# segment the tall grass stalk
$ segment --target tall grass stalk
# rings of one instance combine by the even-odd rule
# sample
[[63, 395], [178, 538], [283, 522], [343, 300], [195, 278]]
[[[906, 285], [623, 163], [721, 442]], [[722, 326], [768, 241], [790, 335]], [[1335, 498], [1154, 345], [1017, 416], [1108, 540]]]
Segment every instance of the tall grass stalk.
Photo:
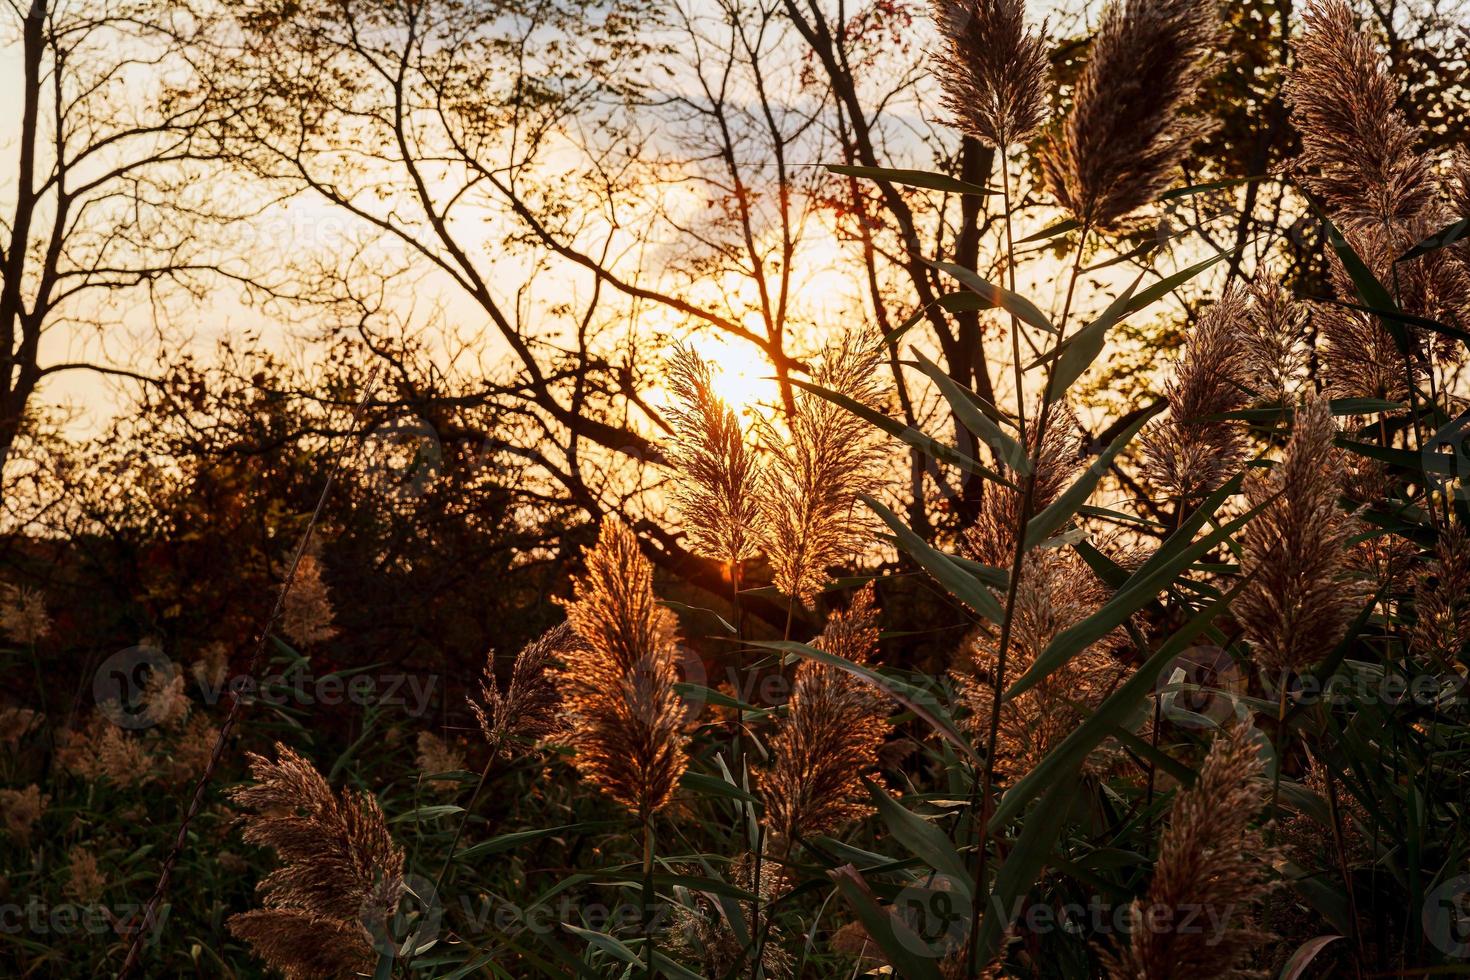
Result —
[[1042, 408], [1036, 417], [1034, 447], [1028, 455], [1029, 471], [1023, 484], [1022, 503], [1015, 531], [1015, 547], [1011, 565], [995, 667], [994, 693], [986, 735], [986, 748], [981, 786], [977, 840], [978, 844], [968, 954], [972, 974], [981, 967], [978, 941], [982, 915], [988, 902], [986, 885], [996, 752], [1002, 702], [1006, 686], [1007, 663], [1020, 580], [1026, 552], [1026, 529], [1033, 515], [1035, 491], [1050, 413], [1047, 409], [1053, 398], [1056, 354], [1065, 337], [1090, 229], [1090, 222], [1084, 221], [1081, 227], [1062, 311], [1048, 358]]

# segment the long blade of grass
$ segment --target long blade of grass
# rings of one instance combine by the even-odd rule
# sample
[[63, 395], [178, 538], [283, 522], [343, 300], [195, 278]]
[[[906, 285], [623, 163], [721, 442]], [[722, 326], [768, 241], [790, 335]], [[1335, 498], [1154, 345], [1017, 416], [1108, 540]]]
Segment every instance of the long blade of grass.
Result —
[[857, 915], [870, 936], [883, 952], [898, 975], [909, 980], [940, 980], [940, 974], [932, 959], [918, 955], [913, 951], [926, 947], [924, 943], [901, 918], [890, 909], [880, 907], [862, 875], [851, 865], [845, 865], [828, 873], [838, 889]]
[[1004, 610], [999, 601], [983, 584], [953, 562], [948, 556], [929, 545], [890, 510], [871, 496], [864, 494], [859, 497], [892, 529], [904, 551], [946, 588], [975, 612], [998, 624], [1004, 617]]
[[971, 473], [1008, 486], [1013, 486], [1011, 481], [959, 451], [918, 430], [914, 429], [843, 394], [800, 379], [790, 378], [791, 383], [835, 404], [933, 458], [955, 465]]
[[966, 900], [972, 899], [969, 870], [948, 836], [932, 823], [913, 813], [888, 794], [884, 789], [864, 778], [864, 784], [874, 800], [878, 814], [899, 844], [934, 870], [951, 879], [951, 883], [962, 891]]
[[1154, 689], [1160, 672], [1209, 628], [1216, 617], [1226, 611], [1249, 579], [1242, 579], [1229, 593], [1199, 611], [1152, 654], [1145, 663], [1033, 769], [1006, 791], [992, 817], [991, 826], [998, 827], [1015, 818], [1029, 802], [1067, 773], [1080, 767], [1090, 753], [1109, 736], [1115, 727], [1124, 727]]
[[1115, 459], [1162, 406], [1157, 406], [1154, 412], [1143, 414], [1118, 436], [1087, 468], [1080, 477], [1027, 525], [1024, 547], [1029, 551], [1051, 537], [1054, 532], [1073, 517], [1086, 502]]
[[1249, 521], [1265, 504], [1260, 505], [1196, 541], [1192, 540], [1195, 532], [1239, 486], [1244, 474], [1239, 474], [1210, 497], [1201, 507], [1097, 612], [1055, 637], [1024, 675], [1015, 682], [1006, 693], [1006, 698], [1011, 699], [1043, 680], [1084, 648], [1102, 638], [1157, 596], [1183, 571]]
[[1056, 333], [1057, 329], [1045, 314], [1026, 298], [985, 280], [973, 271], [957, 264], [937, 261], [929, 263], [934, 267], [951, 275], [995, 308], [1003, 308], [1027, 324], [1050, 333]]
[[834, 174], [884, 181], [891, 183], [964, 195], [987, 196], [999, 193], [986, 187], [957, 179], [944, 174], [914, 169], [902, 169], [830, 164], [826, 164], [825, 169]]
[[916, 351], [914, 356], [922, 372], [933, 380], [958, 420], [983, 443], [989, 446], [1011, 471], [1024, 475], [1029, 474], [1031, 469], [1026, 450], [994, 421], [980, 404], [979, 396], [957, 383], [941, 368]]

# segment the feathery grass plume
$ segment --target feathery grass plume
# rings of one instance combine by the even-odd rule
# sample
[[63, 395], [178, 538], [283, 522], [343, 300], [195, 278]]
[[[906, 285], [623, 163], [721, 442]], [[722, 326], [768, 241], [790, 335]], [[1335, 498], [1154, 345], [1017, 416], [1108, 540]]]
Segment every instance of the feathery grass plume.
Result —
[[1050, 65], [1044, 39], [1026, 26], [1024, 0], [931, 0], [932, 13], [944, 42], [937, 73], [945, 93], [945, 107], [953, 114], [958, 129], [987, 145], [1001, 149], [1025, 141], [1044, 120]]
[[[1320, 355], [1324, 393], [1332, 398], [1364, 397], [1398, 401], [1407, 399], [1408, 393], [1405, 362], [1392, 336], [1377, 319], [1357, 311], [1327, 304], [1314, 304], [1314, 320], [1321, 337]], [[1421, 372], [1417, 363], [1410, 367], [1416, 380]]]
[[596, 545], [585, 551], [585, 572], [575, 583], [574, 598], [563, 602], [579, 642], [562, 650], [563, 668], [558, 675], [567, 716], [566, 740], [575, 750], [575, 764], [584, 777], [646, 822], [668, 803], [687, 764], [681, 702], [675, 693], [677, 633], [675, 616], [657, 603], [652, 586], [652, 570], [632, 531], [615, 519], [604, 518]]
[[320, 560], [313, 550], [302, 555], [291, 588], [286, 594], [281, 623], [282, 632], [293, 641], [304, 647], [330, 639], [338, 634], [334, 622], [334, 613], [329, 591], [323, 578]]
[[462, 771], [467, 768], [463, 754], [456, 748], [430, 731], [420, 731], [417, 736], [415, 762], [432, 789], [438, 793], [453, 795], [459, 788], [459, 782], [451, 779], [433, 779], [435, 775]]
[[578, 642], [576, 634], [569, 623], [561, 623], [525, 646], [515, 658], [507, 688], [501, 693], [495, 676], [493, 654], [487, 659], [481, 684], [481, 704], [469, 698], [470, 706], [488, 743], [496, 753], [504, 750], [507, 739], [517, 738], [535, 741], [551, 736], [558, 730], [562, 699], [551, 674], [552, 662], [560, 653]]
[[1214, 741], [1192, 788], [1181, 792], [1172, 804], [1170, 822], [1162, 835], [1147, 898], [1135, 900], [1130, 908], [1135, 927], [1128, 947], [1100, 953], [1111, 980], [1190, 980], [1254, 976], [1247, 968], [1249, 953], [1268, 937], [1256, 927], [1249, 910], [1270, 893], [1269, 871], [1275, 856], [1252, 823], [1265, 805], [1267, 792], [1262, 776], [1264, 768], [1249, 725], [1241, 723]]
[[[770, 743], [775, 762], [759, 779], [759, 789], [766, 808], [767, 826], [774, 841], [785, 842], [831, 831], [872, 811], [860, 778], [877, 768], [878, 751], [887, 731], [887, 713], [877, 690], [840, 668], [804, 660], [796, 669], [787, 715], [780, 721]], [[878, 633], [872, 583], [861, 588], [846, 611], [834, 613], [812, 646], [861, 665], [867, 663], [877, 649]]]
[[1241, 333], [1248, 312], [1244, 292], [1232, 286], [1207, 310], [1187, 338], [1182, 353], [1175, 362], [1174, 376], [1164, 387], [1171, 408], [1168, 417], [1151, 422], [1142, 438], [1144, 471], [1155, 482], [1182, 500], [1203, 498], [1223, 484], [1243, 463], [1247, 443], [1240, 423], [1209, 418], [1241, 409], [1249, 403]]
[[[855, 497], [860, 493], [876, 489], [874, 428], [844, 408], [804, 390], [795, 397], [795, 413], [788, 419], [790, 435], [782, 435], [769, 418], [757, 419], [761, 441], [771, 455], [772, 481], [765, 498], [768, 527], [766, 544], [776, 588], [803, 603], [810, 604], [826, 580], [827, 571], [862, 543], [862, 531], [866, 526]], [[813, 376], [813, 382], [872, 408], [879, 408], [884, 398], [881, 342], [869, 331], [849, 332], [837, 346], [827, 352]]]
[[[1334, 397], [1367, 397], [1409, 401], [1409, 377], [1417, 383], [1433, 362], [1454, 363], [1463, 357], [1463, 347], [1448, 337], [1415, 325], [1403, 325], [1409, 346], [1407, 359], [1381, 318], [1334, 304], [1315, 304], [1315, 322], [1322, 338], [1321, 357], [1326, 390]], [[1348, 241], [1380, 282], [1390, 285], [1399, 308], [1409, 314], [1449, 324], [1463, 322], [1470, 313], [1470, 272], [1446, 250], [1437, 250], [1412, 261], [1400, 263], [1395, 260], [1414, 243], [1443, 227], [1439, 218], [1420, 215], [1391, 228], [1369, 224], [1347, 234]], [[1356, 286], [1336, 254], [1331, 257], [1331, 275], [1335, 295], [1359, 302]]]
[[22, 789], [0, 789], [0, 827], [18, 844], [23, 847], [28, 846], [34, 826], [44, 815], [51, 799], [49, 795], [41, 793], [38, 784], [32, 784]]
[[694, 552], [732, 567], [756, 555], [765, 521], [760, 505], [765, 474], [759, 458], [747, 442], [737, 414], [714, 394], [712, 365], [688, 347], [678, 345], [667, 365], [668, 386], [676, 404], [669, 416], [676, 438], [670, 454], [676, 475], [674, 496]]
[[1249, 286], [1250, 302], [1240, 326], [1241, 360], [1246, 382], [1260, 401], [1284, 405], [1293, 402], [1304, 384], [1310, 361], [1305, 335], [1308, 307], [1297, 300], [1274, 279], [1265, 274], [1258, 274]]
[[190, 667], [190, 672], [196, 683], [206, 691], [215, 692], [222, 691], [228, 678], [229, 660], [229, 650], [222, 642], [214, 642], [207, 645]]
[[45, 716], [29, 708], [8, 707], [0, 711], [0, 742], [12, 747], [34, 729]]
[[[714, 901], [702, 894], [694, 894], [692, 906], [676, 902], [670, 906], [673, 917], [670, 940], [674, 949], [703, 966], [702, 977], [723, 977], [732, 975], [733, 970], [751, 957], [747, 943], [759, 930], [753, 902], [744, 901], [734, 902], [743, 920], [739, 932], [730, 920], [732, 906]], [[730, 864], [730, 882], [735, 888], [758, 896], [760, 907], [767, 907], [789, 889], [789, 879], [783, 870], [772, 861], [759, 862], [759, 884], [755, 880], [757, 863], [750, 854], [743, 854]], [[772, 920], [761, 955], [761, 968], [766, 977], [779, 980], [792, 976], [792, 957], [782, 947], [780, 926]]]
[[104, 778], [119, 786], [131, 786], [145, 782], [152, 778], [153, 759], [145, 745], [109, 721], [100, 713], [94, 715], [82, 730], [66, 730], [58, 736], [57, 761], [64, 769], [88, 780]]
[[[1124, 642], [1124, 633], [1116, 630], [1080, 652], [1039, 683], [1002, 705], [996, 745], [996, 772], [1013, 778], [1029, 771], [1079, 725], [1114, 687], [1124, 669], [1114, 655]], [[1007, 682], [1015, 680], [1031, 666], [1056, 636], [1096, 612], [1109, 597], [1108, 591], [1073, 550], [1036, 549], [1023, 562], [1012, 621]], [[958, 702], [968, 713], [962, 724], [979, 735], [987, 731], [995, 693], [994, 668], [998, 654], [998, 636], [978, 631], [966, 641], [951, 675], [958, 688]], [[1088, 764], [1092, 771], [1106, 770], [1113, 758], [1104, 752]]]
[[178, 783], [197, 779], [205, 770], [212, 756], [219, 734], [219, 729], [203, 714], [194, 714], [161, 754], [160, 760], [165, 774], [170, 781]]
[[106, 877], [100, 872], [95, 854], [89, 848], [77, 846], [70, 850], [68, 858], [68, 879], [64, 889], [67, 896], [82, 904], [89, 905], [95, 903], [101, 896], [107, 885]]
[[1411, 648], [1417, 653], [1448, 663], [1462, 662], [1470, 639], [1470, 542], [1461, 523], [1455, 522], [1443, 529], [1436, 544], [1435, 557], [1423, 574], [1414, 591], [1414, 607], [1417, 619], [1410, 633]]
[[[1081, 430], [1075, 414], [1063, 402], [1056, 402], [1047, 409], [1044, 440], [1038, 451], [1036, 439], [1040, 424], [1030, 425], [1027, 430], [1027, 451], [1036, 468], [1032, 512], [1038, 513], [1055, 500], [1075, 478], [1081, 468], [1082, 448]], [[975, 523], [964, 532], [967, 549], [975, 560], [995, 567], [1008, 568], [1013, 560], [1016, 546], [1015, 536], [1023, 508], [1022, 478], [1012, 471], [1007, 473], [1015, 488], [996, 483], [987, 483]], [[1039, 410], [1033, 418], [1040, 418]]]
[[1370, 33], [1361, 28], [1350, 5], [1342, 0], [1310, 0], [1303, 17], [1303, 29], [1293, 45], [1294, 56], [1285, 89], [1292, 119], [1302, 138], [1302, 152], [1298, 159], [1308, 187], [1322, 198], [1335, 216], [1351, 227], [1393, 225], [1418, 215], [1433, 205], [1436, 193], [1430, 167], [1416, 149], [1421, 134], [1407, 122], [1397, 106], [1398, 88]]
[[1362, 828], [1373, 826], [1367, 808], [1339, 783], [1329, 786], [1331, 776], [1315, 755], [1308, 753], [1305, 777], [1301, 782], [1321, 803], [1320, 816], [1304, 810], [1294, 809], [1277, 826], [1277, 841], [1284, 856], [1303, 868], [1312, 867], [1322, 862], [1324, 844], [1336, 850], [1336, 829], [1333, 825], [1328, 801], [1330, 796], [1335, 799], [1342, 836], [1343, 856], [1350, 865], [1370, 862], [1373, 857], [1373, 844], [1371, 834], [1362, 833]]
[[344, 789], [338, 797], [310, 762], [278, 743], [276, 761], [250, 752], [250, 769], [257, 783], [230, 791], [234, 804], [252, 811], [243, 815], [245, 841], [274, 849], [284, 864], [257, 885], [264, 898], [264, 907], [231, 916], [227, 923], [230, 934], [249, 943], [257, 955], [292, 980], [309, 980], [371, 973], [379, 958], [374, 944], [385, 939], [403, 890], [404, 854], [393, 840], [377, 801], [369, 794]]
[[1456, 148], [1451, 155], [1447, 178], [1443, 186], [1451, 221], [1460, 222], [1455, 231], [1457, 238], [1451, 249], [1463, 266], [1470, 267], [1470, 149], [1463, 146]]
[[[1371, 35], [1360, 29], [1350, 5], [1340, 0], [1311, 0], [1285, 91], [1304, 147], [1297, 162], [1308, 187], [1323, 198], [1354, 249], [1382, 283], [1391, 285], [1399, 307], [1412, 314], [1449, 324], [1470, 314], [1470, 275], [1454, 250], [1436, 250], [1402, 264], [1396, 260], [1410, 247], [1462, 215], [1453, 213], [1453, 186], [1447, 202], [1429, 160], [1417, 149], [1422, 135], [1397, 109], [1398, 85]], [[1322, 308], [1320, 328], [1325, 338], [1323, 361], [1331, 392], [1338, 395], [1398, 398], [1408, 395], [1403, 355], [1377, 318], [1334, 307]], [[1458, 360], [1464, 353], [1458, 344], [1416, 327], [1404, 327], [1414, 340], [1410, 368], [1417, 375], [1421, 359]], [[1339, 296], [1356, 297], [1351, 278], [1334, 256], [1333, 281]], [[1390, 364], [1397, 368], [1398, 379], [1391, 377]]]
[[52, 621], [45, 608], [45, 596], [40, 591], [6, 583], [0, 596], [0, 631], [16, 642], [33, 645], [50, 632]]
[[159, 670], [152, 670], [149, 675], [142, 695], [143, 716], [149, 724], [163, 726], [174, 729], [181, 728], [189, 715], [192, 705], [185, 690], [185, 678], [182, 672]]
[[1338, 505], [1345, 467], [1333, 442], [1337, 429], [1327, 401], [1311, 396], [1297, 408], [1293, 430], [1282, 460], [1266, 475], [1259, 474], [1245, 486], [1249, 502], [1263, 508], [1246, 526], [1241, 537], [1243, 573], [1254, 574], [1235, 604], [1235, 616], [1255, 652], [1257, 666], [1276, 674], [1299, 670], [1323, 657], [1341, 638], [1348, 623], [1365, 598], [1362, 582], [1354, 576], [1347, 561], [1349, 542], [1359, 524]]
[[1105, 10], [1085, 68], [1075, 90], [1072, 109], [1057, 138], [1043, 148], [1041, 160], [1048, 187], [1059, 204], [1081, 222], [1097, 229], [1111, 229], [1164, 192], [1193, 144], [1211, 131], [1212, 122], [1186, 112], [1211, 68], [1210, 53], [1223, 32], [1214, 0], [1114, 0]]

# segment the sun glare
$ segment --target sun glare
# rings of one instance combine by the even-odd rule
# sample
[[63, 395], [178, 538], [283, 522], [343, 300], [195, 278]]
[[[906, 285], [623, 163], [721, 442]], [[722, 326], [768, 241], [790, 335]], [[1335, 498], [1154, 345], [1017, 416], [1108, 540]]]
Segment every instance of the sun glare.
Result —
[[764, 404], [773, 404], [780, 398], [777, 386], [773, 379], [774, 369], [763, 353], [749, 343], [729, 343], [713, 338], [695, 341], [694, 346], [699, 354], [715, 366], [714, 393], [740, 414]]

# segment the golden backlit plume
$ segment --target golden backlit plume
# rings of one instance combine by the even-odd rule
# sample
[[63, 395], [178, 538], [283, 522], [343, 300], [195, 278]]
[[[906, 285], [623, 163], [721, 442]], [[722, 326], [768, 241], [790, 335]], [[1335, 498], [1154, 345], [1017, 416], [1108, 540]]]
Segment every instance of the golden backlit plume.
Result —
[[372, 972], [380, 958], [374, 944], [384, 939], [403, 891], [404, 855], [393, 840], [376, 799], [370, 794], [345, 790], [335, 796], [326, 781], [307, 760], [279, 743], [275, 762], [252, 752], [248, 755], [255, 783], [231, 791], [235, 804], [246, 809], [244, 840], [276, 851], [283, 864], [258, 884], [264, 907], [231, 916], [226, 924], [232, 935], [249, 943], [256, 954], [291, 980], [315, 980]]
[[[877, 752], [888, 730], [885, 704], [877, 689], [838, 667], [804, 660], [796, 669], [791, 699], [771, 741], [774, 764], [758, 781], [766, 809], [766, 821], [774, 841], [786, 842], [831, 832], [871, 811], [861, 779], [877, 767]], [[877, 650], [878, 635], [873, 587], [870, 583], [859, 591], [847, 611], [835, 613], [812, 646], [855, 663], [866, 664]]]
[[732, 566], [754, 557], [759, 547], [764, 521], [761, 501], [766, 488], [763, 468], [752, 446], [748, 444], [737, 414], [715, 395], [713, 366], [687, 347], [677, 346], [668, 364], [668, 387], [676, 402], [669, 416], [676, 437], [669, 453], [675, 473], [675, 500], [682, 518], [682, 525], [696, 553]]
[[[760, 422], [760, 438], [771, 456], [771, 485], [764, 497], [768, 526], [766, 547], [776, 588], [804, 603], [810, 603], [827, 580], [828, 569], [848, 558], [863, 543], [865, 526], [856, 495], [876, 489], [874, 427], [845, 409], [809, 391], [797, 394], [788, 433], [782, 433], [769, 418]], [[871, 333], [849, 333], [824, 358], [814, 374], [814, 382], [873, 409], [879, 407], [886, 393], [881, 381], [881, 346]]]
[[562, 651], [564, 666], [558, 676], [567, 719], [565, 739], [575, 750], [574, 762], [583, 776], [645, 822], [668, 803], [687, 764], [682, 726], [683, 710], [676, 692], [677, 625], [673, 614], [658, 604], [652, 588], [652, 568], [631, 530], [613, 518], [604, 518], [596, 545], [585, 551], [585, 572], [575, 583], [574, 599], [565, 602], [569, 622], [579, 641]]
[[1215, 0], [1113, 0], [1105, 10], [1082, 76], [1075, 89], [1072, 109], [1056, 139], [1043, 148], [1042, 163], [1048, 186], [1055, 199], [1077, 220], [1098, 229], [1111, 229], [1166, 190], [1195, 142], [1211, 131], [1213, 123], [1185, 112], [1210, 72], [1210, 58], [1222, 32]]

